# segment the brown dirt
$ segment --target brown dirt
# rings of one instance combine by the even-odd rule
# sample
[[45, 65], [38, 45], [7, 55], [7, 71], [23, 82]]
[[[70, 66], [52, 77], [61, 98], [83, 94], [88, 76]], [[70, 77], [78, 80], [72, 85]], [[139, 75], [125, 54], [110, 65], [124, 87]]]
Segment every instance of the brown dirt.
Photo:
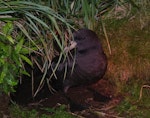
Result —
[[0, 118], [6, 117], [9, 113], [8, 112], [9, 100], [9, 96], [3, 93], [0, 93]]
[[[114, 87], [106, 80], [103, 79], [98, 82], [97, 83], [90, 86], [82, 86], [78, 87], [70, 88], [67, 94], [68, 97], [73, 101], [79, 105], [86, 106], [86, 109], [82, 110], [81, 110], [77, 108], [73, 112], [73, 114], [77, 115], [79, 117], [94, 118], [114, 118], [118, 115], [115, 116], [111, 109], [115, 107], [121, 100], [121, 97], [115, 97], [114, 94]], [[13, 98], [17, 103], [24, 105], [30, 109], [37, 109], [39, 112], [44, 113], [42, 112], [46, 113], [46, 111], [43, 111], [42, 108], [54, 108], [58, 106], [63, 104], [67, 106], [67, 111], [71, 113], [70, 108], [68, 104], [69, 104], [66, 98], [59, 92], [52, 94], [49, 93], [51, 92], [43, 91], [41, 92], [35, 100], [29, 100], [31, 96], [30, 95], [28, 89], [22, 89], [21, 92], [22, 93], [16, 94], [17, 96]], [[8, 116], [9, 112], [8, 113], [9, 97], [5, 95], [1, 95], [0, 100], [0, 117], [3, 117]]]
[[[113, 115], [116, 114], [109, 110], [113, 108], [120, 102], [121, 98], [122, 97], [115, 97], [113, 96], [114, 92], [113, 86], [106, 80], [101, 79], [98, 83], [87, 87], [77, 87], [69, 89], [67, 96], [68, 96], [76, 103], [84, 106], [88, 106], [88, 108], [84, 110], [80, 111], [81, 110], [75, 109], [78, 111], [74, 111], [74, 115], [75, 113], [76, 115], [88, 118], [98, 118], [100, 117], [109, 118], [117, 117]], [[31, 108], [35, 108], [39, 110], [41, 110], [38, 108], [51, 108], [55, 107], [59, 104], [65, 104], [67, 107], [68, 105], [68, 103], [65, 97], [63, 97], [61, 93], [58, 92], [54, 94], [37, 101], [28, 103], [28, 107]], [[68, 111], [70, 112], [69, 107], [68, 107]]]

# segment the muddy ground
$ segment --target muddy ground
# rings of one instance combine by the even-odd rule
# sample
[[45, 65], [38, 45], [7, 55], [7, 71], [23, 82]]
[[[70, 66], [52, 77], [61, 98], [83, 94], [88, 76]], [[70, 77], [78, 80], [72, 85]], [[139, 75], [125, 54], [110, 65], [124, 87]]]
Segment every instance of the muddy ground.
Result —
[[70, 112], [79, 117], [94, 118], [104, 117], [105, 118], [109, 117], [112, 118], [117, 116], [111, 109], [115, 107], [121, 100], [123, 98], [114, 96], [115, 91], [113, 85], [105, 79], [103, 79], [101, 80], [95, 84], [88, 86], [82, 86], [71, 88], [69, 90], [67, 94], [67, 96], [76, 104], [72, 104], [72, 102], [68, 101], [65, 96], [63, 96], [61, 92], [57, 92], [52, 94], [48, 91], [46, 89], [44, 92], [44, 90], [40, 93], [38, 95], [33, 101], [33, 99], [29, 99], [31, 96], [31, 90], [29, 94], [29, 92], [28, 89], [24, 89], [18, 94], [19, 95], [11, 98], [17, 103], [24, 106], [29, 108], [30, 109], [36, 109], [40, 112], [45, 112], [41, 109], [46, 108], [52, 108], [56, 107], [60, 105], [66, 105], [67, 107], [66, 111]]

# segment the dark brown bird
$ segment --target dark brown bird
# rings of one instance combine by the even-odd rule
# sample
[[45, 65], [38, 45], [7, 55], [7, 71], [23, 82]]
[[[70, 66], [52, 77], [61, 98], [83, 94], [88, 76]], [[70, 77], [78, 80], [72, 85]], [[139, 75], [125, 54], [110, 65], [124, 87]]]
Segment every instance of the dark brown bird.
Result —
[[[57, 77], [57, 83], [59, 83], [59, 86], [62, 86], [65, 93], [67, 92], [67, 91], [70, 87], [83, 85], [92, 84], [96, 82], [101, 79], [104, 75], [106, 71], [107, 67], [107, 59], [105, 54], [102, 48], [100, 41], [95, 32], [92, 31], [87, 29], [81, 29], [79, 30], [74, 32], [73, 35], [73, 39], [72, 44], [68, 47], [64, 48], [66, 52], [70, 51], [72, 56], [68, 56], [68, 57], [64, 62], [62, 61], [59, 65], [55, 73]], [[55, 68], [56, 65], [59, 57], [57, 57], [53, 59], [52, 64], [52, 68]], [[66, 78], [64, 79], [65, 66], [67, 69]], [[73, 70], [72, 72], [72, 68], [73, 66]], [[50, 71], [49, 74], [51, 74]]]

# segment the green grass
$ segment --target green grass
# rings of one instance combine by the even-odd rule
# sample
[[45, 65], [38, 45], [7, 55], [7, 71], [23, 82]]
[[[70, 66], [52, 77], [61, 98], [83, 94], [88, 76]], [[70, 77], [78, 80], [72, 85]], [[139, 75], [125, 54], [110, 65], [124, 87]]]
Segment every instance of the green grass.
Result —
[[25, 108], [21, 107], [17, 105], [12, 105], [10, 108], [10, 114], [11, 118], [36, 118], [40, 117], [38, 116], [38, 112], [35, 110], [29, 110]]
[[64, 118], [75, 118], [75, 116], [74, 116], [65, 110], [67, 108], [63, 105], [62, 105], [57, 108], [41, 108], [41, 111], [36, 110], [34, 109], [22, 107], [18, 105], [14, 105], [16, 104], [12, 105], [11, 105], [9, 110], [10, 112], [10, 114], [11, 118], [61, 118], [59, 117]]
[[[128, 118], [134, 117], [135, 118], [146, 118], [150, 116], [149, 110], [150, 108], [150, 90], [148, 87], [143, 89], [142, 96], [141, 100], [139, 100], [141, 87], [144, 85], [149, 85], [150, 83], [150, 72], [149, 74], [150, 66], [150, 37], [149, 28], [142, 29], [141, 30], [139, 17], [135, 17], [134, 19], [130, 20], [125, 19], [119, 20], [106, 21], [106, 25], [107, 33], [110, 43], [112, 52], [111, 56], [108, 51], [107, 49], [106, 51], [108, 58], [109, 63], [108, 66], [108, 70], [106, 74], [106, 77], [113, 83], [115, 87], [115, 91], [114, 96], [116, 96], [120, 95], [124, 97], [120, 104], [119, 103], [115, 109], [119, 116], [122, 116]], [[104, 45], [104, 47], [107, 47], [105, 43], [105, 41], [103, 41]]]
[[150, 94], [150, 90], [147, 89], [143, 90], [142, 97], [139, 101], [140, 91], [139, 93], [140, 89], [140, 88], [139, 84], [135, 84], [133, 85], [132, 83], [132, 86], [130, 85], [129, 84], [127, 89], [126, 87], [126, 93], [127, 93], [129, 94], [123, 97], [125, 97], [123, 101], [115, 108], [116, 112], [121, 116], [126, 116], [126, 118], [132, 118], [130, 117], [141, 118], [145, 118], [149, 117], [150, 113], [149, 114], [150, 104], [150, 99], [149, 101]]
[[55, 118], [61, 118], [59, 117], [64, 118], [74, 118], [76, 117], [72, 115], [65, 110], [66, 108], [66, 106], [64, 105], [62, 105], [57, 108], [43, 108], [43, 110], [49, 113], [52, 113], [52, 116], [50, 117]]

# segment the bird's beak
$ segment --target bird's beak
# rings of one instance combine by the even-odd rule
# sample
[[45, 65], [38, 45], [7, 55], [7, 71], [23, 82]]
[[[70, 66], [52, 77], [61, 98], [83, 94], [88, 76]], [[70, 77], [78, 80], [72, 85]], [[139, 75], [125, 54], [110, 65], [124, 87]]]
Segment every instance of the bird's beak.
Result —
[[66, 52], [66, 53], [70, 51], [75, 48], [76, 48], [77, 44], [77, 42], [73, 41], [71, 41], [70, 46], [64, 48], [64, 52]]

